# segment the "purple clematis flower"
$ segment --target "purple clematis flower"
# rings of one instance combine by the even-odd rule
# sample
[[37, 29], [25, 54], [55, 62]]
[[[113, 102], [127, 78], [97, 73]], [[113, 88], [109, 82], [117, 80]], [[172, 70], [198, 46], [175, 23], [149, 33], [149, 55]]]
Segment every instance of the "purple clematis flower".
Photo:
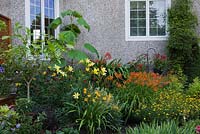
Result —
[[4, 73], [5, 69], [0, 65], [0, 73]]

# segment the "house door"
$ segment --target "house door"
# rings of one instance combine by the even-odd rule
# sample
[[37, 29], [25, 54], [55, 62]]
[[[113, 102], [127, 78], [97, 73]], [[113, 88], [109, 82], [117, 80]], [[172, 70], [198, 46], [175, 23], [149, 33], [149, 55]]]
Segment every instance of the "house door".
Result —
[[[10, 36], [11, 34], [11, 20], [7, 17], [0, 14], [0, 20], [4, 22], [5, 22], [6, 26], [6, 28], [4, 28], [4, 29], [0, 31], [0, 54], [1, 56], [2, 51], [6, 50], [7, 48], [8, 50], [8, 46], [11, 42], [11, 39], [2, 40], [2, 37], [5, 36]], [[3, 60], [0, 56], [0, 63], [1, 65], [3, 61]]]

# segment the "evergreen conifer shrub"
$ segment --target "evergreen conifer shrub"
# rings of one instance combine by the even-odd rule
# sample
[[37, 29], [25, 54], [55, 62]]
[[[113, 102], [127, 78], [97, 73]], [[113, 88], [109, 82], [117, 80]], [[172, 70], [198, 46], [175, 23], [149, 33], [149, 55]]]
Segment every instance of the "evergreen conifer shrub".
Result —
[[174, 69], [178, 66], [180, 66], [184, 73], [188, 76], [188, 80], [191, 81], [194, 77], [199, 76], [200, 76], [200, 48], [198, 44], [198, 36], [196, 32], [197, 22], [197, 17], [192, 10], [192, 1], [190, 0], [173, 0], [172, 8], [168, 10], [168, 23], [169, 27], [168, 28], [169, 34], [168, 47], [167, 45], [168, 52], [168, 56], [172, 66], [172, 69]]

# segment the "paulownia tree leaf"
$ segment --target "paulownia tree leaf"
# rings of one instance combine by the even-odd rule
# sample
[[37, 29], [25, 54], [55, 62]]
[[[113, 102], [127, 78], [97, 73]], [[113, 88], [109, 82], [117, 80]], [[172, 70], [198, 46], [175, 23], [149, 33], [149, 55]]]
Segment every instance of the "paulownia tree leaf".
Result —
[[88, 43], [86, 43], [84, 44], [84, 48], [85, 48], [92, 53], [94, 53], [98, 56], [96, 57], [99, 58], [99, 54], [95, 47], [92, 45]]
[[83, 52], [79, 50], [70, 50], [67, 54], [68, 57], [72, 59], [81, 60], [88, 58], [88, 56]]
[[59, 17], [54, 20], [53, 21], [48, 27], [50, 29], [56, 29], [61, 23], [62, 25], [62, 19]]
[[72, 16], [77, 18], [81, 18], [82, 16], [79, 12], [71, 10], [68, 10], [63, 12], [62, 11], [61, 15], [64, 19], [65, 16]]
[[88, 28], [88, 32], [90, 30], [90, 26], [89, 25], [85, 20], [85, 18], [84, 20], [81, 16], [81, 18], [77, 19], [77, 23], [82, 26], [86, 28], [87, 30]]
[[65, 32], [61, 32], [59, 35], [59, 39], [62, 41], [66, 42], [66, 43], [71, 45], [75, 45], [76, 39], [76, 35], [71, 31], [63, 31]]

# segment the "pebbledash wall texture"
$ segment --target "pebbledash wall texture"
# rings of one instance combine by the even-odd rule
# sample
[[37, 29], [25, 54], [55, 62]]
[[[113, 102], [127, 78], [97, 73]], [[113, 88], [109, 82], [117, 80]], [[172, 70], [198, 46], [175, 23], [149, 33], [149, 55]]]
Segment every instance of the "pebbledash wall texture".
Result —
[[[79, 46], [85, 42], [89, 42], [93, 44], [98, 50], [102, 55], [107, 52], [110, 52], [113, 58], [117, 58], [121, 59], [124, 63], [132, 60], [141, 54], [146, 53], [148, 48], [155, 48], [159, 52], [164, 53], [166, 47], [167, 41], [126, 41], [125, 38], [125, 0], [59, 0], [60, 6], [60, 12], [65, 10], [70, 9], [76, 10], [82, 13], [84, 17], [88, 22], [91, 27], [90, 33], [84, 30], [81, 35], [78, 42]], [[0, 0], [0, 13], [11, 18], [13, 24], [19, 22], [23, 25], [25, 25], [25, 0]], [[196, 12], [199, 19], [199, 26], [197, 31], [200, 36], [200, 0], [194, 0], [194, 11]]]

